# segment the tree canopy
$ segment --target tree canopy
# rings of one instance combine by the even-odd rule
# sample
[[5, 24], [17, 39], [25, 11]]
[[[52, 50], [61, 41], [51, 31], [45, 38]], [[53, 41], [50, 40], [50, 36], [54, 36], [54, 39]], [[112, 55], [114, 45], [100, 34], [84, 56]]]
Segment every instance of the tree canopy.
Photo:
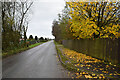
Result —
[[70, 11], [69, 13], [71, 18], [70, 19], [71, 26], [70, 28], [73, 33], [74, 33], [73, 36], [80, 38], [92, 38], [90, 37], [99, 38], [97, 37], [104, 38], [109, 38], [107, 37], [114, 38], [118, 38], [120, 27], [118, 23], [119, 23], [120, 18], [118, 17], [120, 12], [119, 9], [120, 11], [120, 6], [119, 2], [68, 2], [65, 4], [69, 5]]
[[33, 39], [33, 36], [31, 35], [30, 34], [29, 39]]
[[38, 38], [39, 37], [35, 36], [35, 40], [38, 40]]
[[107, 2], [103, 1], [95, 2], [83, 2], [67, 1], [64, 9], [62, 14], [59, 14], [59, 18], [58, 21], [55, 22], [54, 20], [53, 25], [53, 34], [57, 40], [58, 36], [60, 39], [58, 40], [67, 39], [72, 39], [89, 38], [119, 38], [120, 36], [120, 2]]

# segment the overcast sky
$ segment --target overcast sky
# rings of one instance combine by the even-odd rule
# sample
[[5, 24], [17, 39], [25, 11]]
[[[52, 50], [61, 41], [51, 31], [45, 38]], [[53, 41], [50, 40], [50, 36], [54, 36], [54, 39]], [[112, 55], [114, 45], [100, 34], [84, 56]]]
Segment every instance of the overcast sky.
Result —
[[63, 0], [38, 0], [34, 1], [34, 3], [32, 9], [32, 13], [33, 11], [31, 21], [29, 22], [29, 26], [27, 34], [28, 38], [30, 36], [28, 35], [33, 35], [33, 37], [36, 36], [41, 37], [54, 38], [52, 35], [51, 30], [52, 32], [52, 24], [53, 20], [58, 18], [58, 13], [62, 13], [60, 12], [64, 9], [65, 3], [65, 1]]

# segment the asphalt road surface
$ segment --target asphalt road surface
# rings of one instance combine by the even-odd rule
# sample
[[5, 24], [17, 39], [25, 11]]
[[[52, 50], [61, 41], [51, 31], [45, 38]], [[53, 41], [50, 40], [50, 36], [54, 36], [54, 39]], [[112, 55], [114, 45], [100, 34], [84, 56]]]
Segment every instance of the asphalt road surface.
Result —
[[3, 73], [2, 73], [3, 78], [69, 78], [69, 76], [67, 74], [68, 71], [63, 68], [58, 60], [56, 52], [55, 46], [53, 41], [49, 41], [49, 42], [44, 43], [38, 46], [23, 52], [17, 54], [13, 56], [8, 57], [4, 59], [3, 59], [2, 63], [2, 67]]

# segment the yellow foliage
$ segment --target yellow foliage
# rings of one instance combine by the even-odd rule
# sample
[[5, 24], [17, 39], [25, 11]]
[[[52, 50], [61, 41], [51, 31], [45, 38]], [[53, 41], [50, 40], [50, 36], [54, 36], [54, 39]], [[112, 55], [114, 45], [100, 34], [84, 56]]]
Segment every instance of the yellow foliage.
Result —
[[[120, 37], [120, 33], [119, 32], [120, 27], [117, 23], [117, 25], [113, 23], [108, 24], [110, 25], [104, 26], [98, 26], [98, 23], [100, 23], [100, 25], [104, 23], [106, 20], [110, 20], [112, 17], [112, 15], [114, 11], [114, 9], [118, 9], [115, 4], [109, 3], [106, 4], [106, 7], [103, 14], [103, 19], [101, 14], [100, 16], [99, 14], [99, 10], [101, 6], [103, 9], [104, 5], [101, 1], [100, 3], [96, 2], [89, 2], [91, 3], [85, 2], [87, 3], [83, 2], [68, 2], [65, 4], [69, 5], [70, 10], [70, 14], [71, 18], [69, 21], [71, 23], [71, 27], [70, 28], [71, 32], [73, 32], [73, 36], [77, 37], [77, 39], [84, 38], [90, 38], [94, 37], [93, 33], [97, 34], [95, 35], [100, 35], [100, 38], [106, 38], [110, 37], [112, 38], [116, 38]], [[101, 20], [102, 18], [101, 24], [98, 20], [98, 18], [99, 16]], [[92, 6], [94, 5], [98, 5], [100, 7]], [[91, 17], [88, 16], [90, 16], [89, 12], [91, 12]], [[114, 17], [116, 17], [115, 13], [113, 16]], [[105, 20], [104, 16], [107, 16]], [[116, 20], [118, 20], [117, 17]], [[109, 16], [108, 14], [109, 12]]]

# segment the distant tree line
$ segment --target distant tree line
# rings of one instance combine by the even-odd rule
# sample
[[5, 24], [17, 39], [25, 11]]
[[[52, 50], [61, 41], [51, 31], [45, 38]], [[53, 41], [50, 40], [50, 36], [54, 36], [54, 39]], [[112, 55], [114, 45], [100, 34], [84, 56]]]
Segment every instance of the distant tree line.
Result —
[[48, 38], [44, 38], [42, 37], [38, 38], [36, 35], [35, 38], [31, 35], [29, 37], [29, 40], [34, 40], [42, 42], [45, 42], [50, 40], [52, 40]]

